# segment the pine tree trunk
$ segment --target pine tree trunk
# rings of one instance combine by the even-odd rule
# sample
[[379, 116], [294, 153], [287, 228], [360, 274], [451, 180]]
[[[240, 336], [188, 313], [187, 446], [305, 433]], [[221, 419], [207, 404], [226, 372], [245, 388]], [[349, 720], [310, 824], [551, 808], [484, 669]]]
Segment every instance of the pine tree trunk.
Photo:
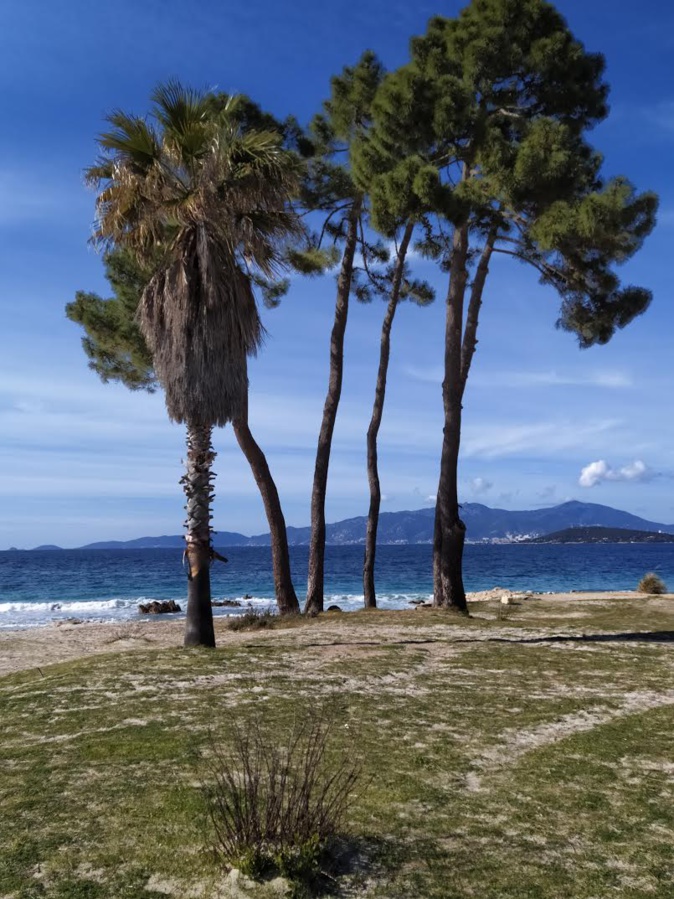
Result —
[[361, 201], [355, 201], [348, 216], [346, 240], [338, 281], [335, 317], [331, 335], [329, 383], [319, 435], [311, 500], [311, 533], [309, 550], [307, 595], [304, 612], [311, 614], [322, 612], [324, 607], [324, 574], [325, 552], [325, 500], [332, 439], [342, 387], [344, 338], [347, 322], [349, 302], [361, 207]]
[[278, 608], [281, 615], [300, 613], [299, 604], [291, 577], [290, 562], [285, 521], [277, 489], [264, 454], [252, 435], [248, 423], [247, 408], [245, 416], [233, 422], [233, 429], [238, 443], [250, 466], [262, 498], [270, 530], [273, 574]]
[[376, 608], [375, 571], [377, 533], [381, 501], [381, 492], [378, 468], [378, 436], [384, 408], [388, 368], [390, 355], [390, 335], [399, 300], [406, 255], [415, 225], [410, 222], [406, 226], [397, 255], [396, 263], [390, 297], [382, 327], [380, 346], [380, 356], [372, 415], [367, 434], [367, 466], [370, 495], [370, 501], [366, 532], [363, 577], [364, 603], [365, 608]]
[[466, 529], [459, 513], [457, 481], [463, 396], [471, 364], [477, 344], [477, 332], [482, 298], [490, 261], [498, 233], [498, 222], [492, 226], [483, 248], [472, 285], [464, 332], [462, 337], [463, 308], [467, 278], [466, 265], [469, 239], [460, 230], [456, 233], [447, 309], [445, 380], [443, 384], [443, 397], [445, 412], [445, 424], [441, 463], [441, 477], [437, 500], [434, 535], [434, 604], [467, 613], [467, 606], [462, 573], [462, 564]]
[[465, 224], [455, 229], [450, 270], [450, 281], [446, 310], [445, 355], [445, 371], [443, 385], [444, 426], [440, 476], [437, 498], [434, 544], [434, 605], [466, 613], [467, 605], [462, 575], [462, 558], [465, 539], [465, 526], [460, 517], [457, 478], [460, 443], [463, 388], [461, 377], [461, 360], [464, 298], [467, 280], [468, 228]]
[[434, 544], [434, 554], [438, 556], [434, 561], [434, 574], [438, 581], [439, 590], [434, 593], [434, 605], [466, 613], [467, 605], [462, 573], [462, 564], [465, 539], [465, 523], [461, 520], [458, 500], [457, 477], [461, 407], [460, 400], [457, 409], [455, 405], [447, 419], [450, 423], [445, 427], [452, 431], [449, 439], [444, 439], [441, 461], [441, 474], [437, 498], [439, 531], [438, 538]]
[[213, 473], [212, 466], [215, 456], [211, 443], [212, 427], [187, 424], [187, 449], [186, 472], [181, 480], [186, 497], [186, 557], [188, 565], [188, 596], [184, 645], [215, 647], [215, 640], [211, 602], [210, 569], [212, 558], [211, 529], [211, 510]]

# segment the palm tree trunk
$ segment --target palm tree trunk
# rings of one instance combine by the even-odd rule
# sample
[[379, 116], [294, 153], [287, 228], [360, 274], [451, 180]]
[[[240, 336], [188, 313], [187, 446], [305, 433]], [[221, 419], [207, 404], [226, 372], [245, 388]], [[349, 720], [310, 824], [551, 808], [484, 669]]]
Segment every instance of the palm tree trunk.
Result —
[[248, 422], [247, 396], [245, 415], [233, 422], [233, 428], [238, 443], [250, 466], [262, 498], [270, 530], [273, 574], [278, 608], [281, 615], [299, 613], [300, 609], [291, 575], [289, 554], [285, 521], [277, 489], [264, 454], [251, 433]]
[[440, 476], [437, 499], [434, 541], [434, 605], [466, 613], [467, 605], [462, 575], [462, 558], [465, 539], [465, 525], [461, 519], [458, 500], [458, 459], [460, 443], [463, 387], [461, 377], [461, 360], [464, 300], [468, 273], [467, 267], [468, 249], [468, 226], [457, 226], [454, 233], [446, 314], [445, 351], [443, 386], [444, 426]]
[[329, 382], [318, 442], [311, 502], [311, 532], [309, 553], [307, 594], [304, 612], [314, 614], [324, 611], [325, 520], [325, 502], [332, 437], [342, 388], [344, 338], [347, 322], [349, 302], [361, 207], [361, 200], [355, 200], [348, 216], [346, 240], [338, 282], [335, 316], [331, 337]]
[[390, 334], [399, 300], [407, 252], [414, 228], [414, 222], [407, 223], [397, 255], [390, 298], [382, 327], [380, 346], [380, 356], [372, 415], [367, 434], [367, 465], [370, 494], [370, 501], [366, 532], [363, 576], [364, 604], [365, 608], [376, 608], [375, 578], [374, 577], [378, 524], [381, 501], [381, 492], [378, 469], [378, 454], [377, 441], [384, 408], [388, 368], [390, 355]]
[[210, 568], [212, 557], [211, 530], [211, 510], [213, 474], [212, 466], [215, 456], [211, 443], [212, 430], [210, 426], [187, 424], [187, 449], [186, 472], [181, 480], [186, 497], [186, 548], [185, 553], [188, 566], [188, 596], [184, 645], [215, 647], [215, 641], [211, 601]]

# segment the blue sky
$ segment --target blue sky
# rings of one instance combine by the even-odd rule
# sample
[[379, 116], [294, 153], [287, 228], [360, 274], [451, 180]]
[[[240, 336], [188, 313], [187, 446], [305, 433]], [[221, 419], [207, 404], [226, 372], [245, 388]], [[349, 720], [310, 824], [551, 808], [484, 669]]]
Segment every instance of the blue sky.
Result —
[[[102, 385], [87, 368], [77, 327], [64, 318], [64, 306], [79, 288], [107, 294], [100, 257], [88, 245], [95, 199], [82, 185], [82, 169], [92, 161], [104, 113], [116, 107], [143, 113], [153, 85], [172, 76], [194, 86], [246, 92], [271, 111], [308, 120], [327, 93], [330, 76], [372, 47], [390, 69], [405, 61], [409, 35], [422, 32], [430, 14], [456, 14], [462, 2], [347, 0], [324, 5], [310, 0], [180, 3], [175, 0], [120, 0], [108, 5], [79, 0], [5, 0], [0, 11], [0, 93], [3, 99], [0, 164], [0, 548], [54, 542], [64, 546], [181, 531], [183, 429], [168, 423], [161, 396], [131, 394], [120, 386]], [[659, 521], [674, 522], [674, 447], [671, 273], [674, 231], [674, 9], [660, 0], [560, 0], [558, 6], [587, 47], [607, 55], [612, 114], [593, 134], [606, 159], [606, 174], [627, 174], [640, 189], [656, 189], [662, 198], [658, 227], [623, 277], [655, 291], [652, 309], [606, 346], [581, 352], [571, 336], [554, 330], [558, 304], [554, 294], [540, 287], [534, 274], [511, 260], [499, 259], [492, 267], [486, 292], [479, 345], [466, 398], [461, 473], [462, 500], [509, 508], [532, 508], [573, 498], [610, 504]], [[328, 343], [334, 304], [334, 281], [296, 281], [279, 309], [264, 313], [269, 339], [261, 356], [251, 364], [251, 424], [270, 461], [290, 524], [307, 525], [315, 446], [327, 379]], [[424, 309], [402, 307], [395, 326], [389, 391], [381, 439], [381, 471], [385, 510], [419, 508], [432, 501], [437, 482], [442, 416], [440, 394], [443, 304]], [[332, 457], [327, 512], [328, 520], [367, 513], [364, 437], [370, 414], [383, 305], [352, 306], [347, 336], [345, 380]], [[228, 428], [217, 433], [215, 528], [259, 534], [267, 527], [254, 482]], [[417, 260], [418, 274], [443, 287], [431, 265]]]

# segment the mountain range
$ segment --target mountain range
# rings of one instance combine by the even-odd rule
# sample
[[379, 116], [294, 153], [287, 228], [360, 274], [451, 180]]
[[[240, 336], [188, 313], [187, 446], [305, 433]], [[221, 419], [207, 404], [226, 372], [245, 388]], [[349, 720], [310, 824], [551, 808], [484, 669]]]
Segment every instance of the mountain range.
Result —
[[[517, 542], [570, 528], [587, 527], [620, 528], [674, 534], [674, 526], [650, 521], [620, 510], [598, 504], [570, 501], [553, 507], [524, 511], [497, 510], [478, 503], [467, 503], [462, 506], [462, 515], [467, 527], [467, 541], [472, 542]], [[435, 508], [425, 508], [420, 510], [382, 513], [380, 517], [378, 539], [379, 544], [415, 544], [432, 542]], [[182, 535], [143, 537], [128, 541], [105, 541], [85, 545], [82, 549], [120, 549], [175, 548], [185, 546]], [[362, 516], [327, 525], [327, 543], [334, 545], [363, 544], [367, 519]], [[235, 532], [220, 532], [215, 534], [214, 543], [218, 547], [255, 546], [270, 545], [269, 533], [249, 537]], [[309, 545], [310, 528], [287, 527], [289, 544], [294, 546]], [[35, 549], [58, 549], [58, 547], [48, 546]]]

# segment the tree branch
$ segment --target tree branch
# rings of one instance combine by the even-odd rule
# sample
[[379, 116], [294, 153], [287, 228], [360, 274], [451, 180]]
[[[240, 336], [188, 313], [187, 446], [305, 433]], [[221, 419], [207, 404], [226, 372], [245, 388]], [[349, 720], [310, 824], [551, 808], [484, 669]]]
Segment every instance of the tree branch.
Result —
[[462, 394], [465, 389], [469, 371], [478, 341], [476, 336], [479, 320], [479, 314], [482, 303], [482, 297], [488, 271], [489, 263], [498, 234], [498, 224], [494, 224], [489, 233], [485, 244], [483, 248], [472, 285], [461, 351], [461, 386]]
[[567, 282], [568, 278], [558, 269], [542, 261], [538, 261], [517, 252], [495, 247], [493, 251], [499, 253], [511, 256], [517, 258], [526, 263], [531, 265], [542, 275], [546, 278], [553, 278]]

